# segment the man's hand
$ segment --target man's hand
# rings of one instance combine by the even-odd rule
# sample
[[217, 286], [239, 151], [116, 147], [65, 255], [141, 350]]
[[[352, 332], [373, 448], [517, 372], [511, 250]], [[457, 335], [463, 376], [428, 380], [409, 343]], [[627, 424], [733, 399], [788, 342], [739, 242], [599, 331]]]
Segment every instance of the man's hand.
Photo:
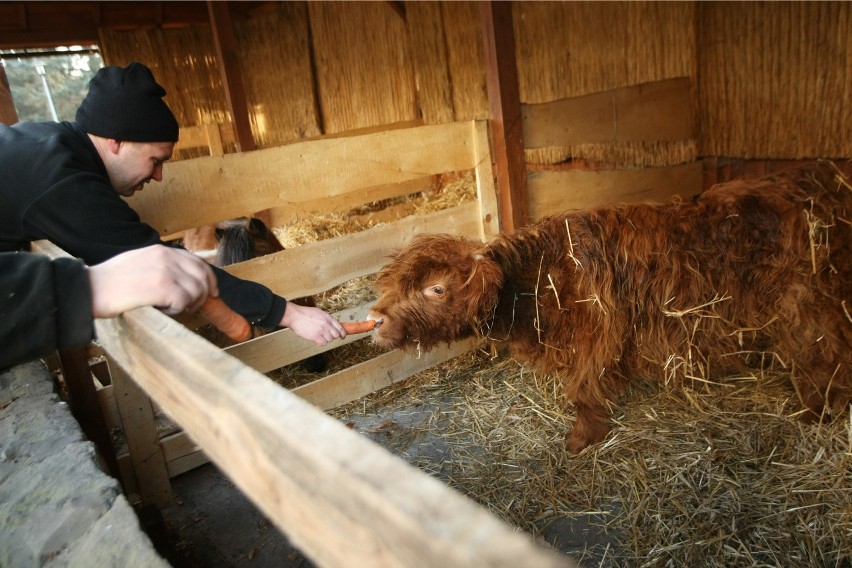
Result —
[[320, 345], [324, 345], [333, 340], [346, 337], [346, 333], [339, 321], [319, 308], [302, 306], [288, 301], [280, 326], [291, 328], [299, 336], [312, 341]]
[[141, 306], [155, 306], [171, 316], [186, 310], [196, 311], [209, 295], [218, 296], [218, 288], [216, 278], [210, 266], [203, 260], [187, 251], [159, 245], [153, 245], [148, 247], [123, 253], [109, 260], [88, 269], [92, 293], [93, 316], [97, 318], [108, 318]]

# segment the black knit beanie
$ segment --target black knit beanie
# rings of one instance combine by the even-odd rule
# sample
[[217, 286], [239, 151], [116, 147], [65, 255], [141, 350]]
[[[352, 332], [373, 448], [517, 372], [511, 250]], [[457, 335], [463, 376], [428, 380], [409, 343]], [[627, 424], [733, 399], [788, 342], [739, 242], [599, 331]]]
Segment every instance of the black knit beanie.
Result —
[[179, 128], [175, 117], [162, 98], [167, 93], [155, 80], [149, 68], [142, 64], [134, 62], [125, 67], [109, 66], [99, 70], [89, 84], [89, 91], [76, 113], [76, 121], [83, 130], [93, 135], [122, 141], [145, 142], [174, 142], [178, 140]]

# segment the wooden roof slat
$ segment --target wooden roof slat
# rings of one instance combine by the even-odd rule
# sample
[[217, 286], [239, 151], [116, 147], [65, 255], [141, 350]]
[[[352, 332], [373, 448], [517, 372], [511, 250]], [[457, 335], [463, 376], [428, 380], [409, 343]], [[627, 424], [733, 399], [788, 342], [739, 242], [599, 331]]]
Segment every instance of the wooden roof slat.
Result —
[[[0, 49], [15, 49], [80, 44], [96, 44], [99, 38], [98, 27], [117, 29], [162, 28], [172, 28], [209, 23], [207, 5], [203, 2], [184, 1], [164, 2], [160, 1], [144, 2], [137, 1], [117, 2], [68, 2], [47, 1], [43, 2], [0, 2]], [[228, 6], [233, 16], [242, 16], [267, 3], [263, 2], [229, 2]]]

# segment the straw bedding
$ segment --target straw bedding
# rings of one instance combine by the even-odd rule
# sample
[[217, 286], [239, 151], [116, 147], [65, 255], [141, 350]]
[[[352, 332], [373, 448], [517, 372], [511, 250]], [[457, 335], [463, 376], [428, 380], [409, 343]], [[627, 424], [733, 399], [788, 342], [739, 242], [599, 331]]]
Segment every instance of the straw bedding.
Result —
[[[633, 385], [612, 402], [613, 430], [604, 442], [573, 456], [564, 450], [564, 434], [575, 420], [554, 377], [540, 375], [501, 354], [473, 351], [337, 410], [331, 414], [473, 499], [519, 529], [538, 536], [590, 566], [850, 566], [852, 558], [852, 418], [847, 410], [828, 424], [808, 426], [795, 419], [797, 400], [788, 372], [779, 366], [766, 368], [760, 375], [733, 376], [719, 382], [697, 379], [681, 387], [666, 386], [665, 381]], [[287, 246], [368, 226], [371, 214], [364, 210], [275, 230]], [[372, 299], [371, 278], [355, 280], [318, 298], [321, 307], [334, 311]], [[444, 193], [407, 199], [418, 212], [473, 198], [472, 180], [468, 177], [448, 186]], [[332, 351], [328, 374], [380, 353], [366, 339]], [[269, 375], [289, 388], [317, 378], [294, 365]]]

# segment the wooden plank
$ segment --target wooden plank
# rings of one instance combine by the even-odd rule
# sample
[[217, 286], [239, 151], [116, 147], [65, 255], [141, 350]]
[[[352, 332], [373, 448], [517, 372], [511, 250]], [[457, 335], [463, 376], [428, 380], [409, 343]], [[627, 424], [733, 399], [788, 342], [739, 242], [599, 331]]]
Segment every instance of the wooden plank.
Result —
[[161, 440], [162, 447], [170, 478], [174, 477], [209, 462], [209, 458], [203, 452], [197, 444], [184, 432], [180, 432], [166, 437]]
[[[479, 234], [480, 228], [477, 203], [467, 202], [452, 208], [425, 215], [412, 216], [391, 224], [377, 226], [360, 232], [301, 246], [228, 266], [224, 269], [239, 277], [264, 284], [276, 293], [289, 298], [303, 297], [327, 290], [351, 279], [375, 273], [387, 262], [388, 256], [408, 242], [416, 234], [424, 232], [446, 232], [470, 236], [476, 238]], [[291, 270], [298, 265], [299, 271]]]
[[164, 508], [172, 505], [174, 498], [172, 492], [165, 460], [161, 449], [159, 436], [151, 402], [145, 392], [134, 381], [121, 362], [108, 355], [110, 371], [113, 381], [113, 390], [119, 411], [124, 434], [126, 438], [137, 485], [142, 502]]
[[522, 105], [523, 125], [523, 139], [526, 148], [538, 148], [554, 146], [568, 146], [591, 143], [686, 140], [695, 137], [691, 98], [691, 80], [687, 76], [544, 103]]
[[229, 6], [229, 2], [225, 2], [208, 0], [207, 4], [214, 44], [219, 61], [219, 67], [229, 113], [232, 118], [235, 134], [235, 142], [238, 152], [249, 152], [255, 150], [256, 146], [252, 132], [242, 75], [239, 63], [239, 52], [233, 29]]
[[303, 138], [304, 141], [323, 139], [348, 137], [400, 129], [407, 129], [422, 126], [426, 124], [424, 120], [420, 118], [405, 120], [391, 123], [369, 126], [331, 133], [327, 133], [315, 136]]
[[[192, 148], [205, 148], [209, 149], [211, 155], [220, 156], [224, 154], [224, 142], [228, 140], [222, 133], [222, 127], [227, 131], [231, 131], [231, 124], [220, 125], [211, 123], [197, 126], [180, 128], [179, 139], [174, 148], [175, 152]], [[233, 136], [230, 136], [231, 140], [233, 143]]]
[[534, 219], [569, 209], [588, 208], [612, 203], [648, 200], [662, 200], [676, 194], [687, 196], [697, 195], [702, 191], [703, 179], [703, 170], [701, 161], [690, 164], [668, 167], [627, 170], [593, 171], [576, 170], [560, 171], [537, 171], [528, 174], [531, 199], [530, 210]]
[[488, 0], [479, 3], [483, 35], [491, 130], [494, 141], [494, 158], [497, 183], [500, 199], [500, 215], [501, 231], [511, 233], [528, 222], [528, 199], [525, 172], [525, 163], [520, 101], [516, 62], [511, 2], [495, 2]]
[[501, 231], [499, 200], [495, 184], [489, 139], [486, 122], [478, 121], [473, 126], [475, 130], [473, 137], [475, 141], [475, 173], [479, 211], [480, 229], [479, 238], [484, 242]]
[[693, 139], [696, 135], [691, 92], [691, 77], [680, 77], [613, 90], [615, 115], [615, 140], [619, 142], [634, 141], [672, 141]]
[[122, 29], [135, 28], [169, 28], [207, 24], [208, 17], [203, 4], [196, 1], [182, 1], [154, 2], [150, 1], [94, 2], [41, 1], [37, 2], [0, 2], [0, 48], [29, 48], [40, 47], [53, 48], [57, 46], [97, 44], [99, 40], [98, 27]]
[[[334, 341], [324, 346], [320, 346], [311, 341], [305, 339], [298, 336], [289, 329], [283, 329], [225, 348], [226, 352], [261, 373], [265, 373], [348, 344], [364, 338], [361, 334], [351, 335], [340, 341]], [[334, 314], [340, 321], [358, 321], [366, 318], [373, 303], [369, 302], [360, 306], [342, 311]]]
[[543, 548], [442, 483], [402, 461], [262, 375], [240, 363], [153, 308], [139, 308], [117, 318], [96, 321], [97, 333], [104, 348], [142, 386], [251, 500], [312, 560], [322, 566], [354, 566], [554, 567], [570, 564], [563, 556]]
[[102, 411], [107, 429], [110, 431], [116, 428], [121, 428], [121, 419], [113, 389], [113, 385], [108, 385], [97, 389], [97, 395], [99, 404]]
[[174, 148], [175, 152], [186, 149], [202, 147], [208, 147], [206, 137], [205, 126], [200, 126], [182, 127], [179, 131], [179, 139]]
[[166, 163], [163, 183], [155, 189], [138, 193], [127, 200], [144, 221], [165, 235], [276, 207], [314, 200], [319, 196], [337, 196], [371, 187], [404, 182], [446, 172], [465, 171], [475, 167], [474, 150], [475, 141], [471, 139], [470, 121], [390, 131], [343, 138], [331, 138], [257, 150], [253, 152], [206, 157]]
[[11, 125], [17, 123], [19, 119], [16, 110], [4, 66], [0, 65], [0, 123]]
[[394, 184], [386, 184], [328, 197], [321, 197], [301, 202], [297, 202], [267, 210], [271, 226], [282, 226], [298, 220], [310, 218], [317, 215], [348, 211], [364, 204], [425, 191], [432, 190], [434, 183], [434, 176], [428, 176]]
[[224, 147], [220, 129], [218, 124], [206, 124], [204, 126], [205, 138], [211, 155], [218, 156], [224, 155]]
[[172, 461], [167, 461], [169, 475], [173, 478], [186, 472], [201, 466], [211, 461], [202, 450], [198, 450], [186, 454], [175, 457]]
[[482, 342], [477, 337], [463, 341], [438, 347], [417, 357], [398, 350], [392, 351], [305, 385], [295, 388], [292, 392], [324, 410], [334, 408], [355, 400], [388, 386], [406, 379], [417, 373], [471, 350]]
[[[166, 458], [166, 466], [170, 479], [209, 462], [208, 458], [199, 447], [185, 432], [181, 431], [162, 438], [161, 443], [162, 450]], [[141, 500], [139, 496], [132, 464], [130, 454], [125, 451], [118, 455], [117, 459], [122, 472], [126, 479], [130, 479], [132, 490], [125, 488], [125, 492], [131, 492], [136, 495], [131, 502], [137, 502]]]
[[120, 473], [105, 416], [101, 408], [85, 348], [77, 349], [60, 350], [58, 354], [63, 375], [70, 398], [70, 407], [74, 416], [79, 423], [87, 438], [93, 442], [98, 449], [107, 465], [110, 474], [120, 480]]

